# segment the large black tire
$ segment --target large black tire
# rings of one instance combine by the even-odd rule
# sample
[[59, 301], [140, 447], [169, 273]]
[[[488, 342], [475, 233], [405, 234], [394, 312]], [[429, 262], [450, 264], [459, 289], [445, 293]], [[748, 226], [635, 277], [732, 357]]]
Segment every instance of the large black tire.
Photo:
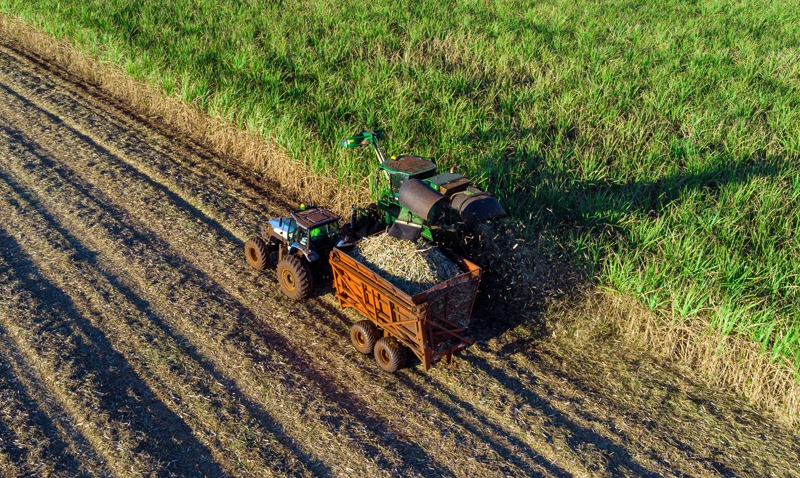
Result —
[[246, 241], [244, 248], [244, 252], [247, 263], [256, 270], [264, 270], [269, 266], [270, 258], [270, 252], [267, 244], [261, 237], [253, 236]]
[[288, 255], [279, 262], [277, 268], [277, 276], [281, 291], [288, 297], [297, 300], [302, 300], [308, 297], [313, 286], [313, 282], [311, 272], [307, 262], [303, 259], [294, 255]]
[[351, 325], [350, 334], [351, 342], [356, 350], [363, 354], [368, 354], [372, 353], [376, 342], [379, 338], [380, 334], [376, 326], [368, 320], [362, 320]]
[[406, 349], [400, 344], [398, 340], [392, 337], [383, 337], [376, 342], [374, 348], [374, 355], [378, 364], [384, 371], [392, 373], [396, 371], [404, 365], [406, 361]]

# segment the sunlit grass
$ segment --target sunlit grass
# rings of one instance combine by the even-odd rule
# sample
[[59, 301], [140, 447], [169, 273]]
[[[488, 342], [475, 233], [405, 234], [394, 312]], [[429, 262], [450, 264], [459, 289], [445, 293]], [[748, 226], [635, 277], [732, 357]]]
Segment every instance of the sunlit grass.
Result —
[[21, 16], [181, 98], [273, 140], [317, 172], [355, 183], [369, 173], [373, 157], [337, 150], [334, 142], [360, 128], [382, 127], [388, 130], [387, 151], [423, 154], [472, 177], [500, 197], [510, 213], [531, 223], [528, 229], [564, 249], [601, 282], [639, 297], [643, 304], [664, 314], [665, 320], [691, 320], [699, 315], [724, 332], [739, 333], [761, 344], [774, 357], [785, 357], [800, 365], [798, 296], [800, 249], [800, 4], [787, 0], [771, 2], [698, 1], [548, 2], [371, 2], [303, 0], [292, 2], [65, 0], [0, 0], [0, 10]]

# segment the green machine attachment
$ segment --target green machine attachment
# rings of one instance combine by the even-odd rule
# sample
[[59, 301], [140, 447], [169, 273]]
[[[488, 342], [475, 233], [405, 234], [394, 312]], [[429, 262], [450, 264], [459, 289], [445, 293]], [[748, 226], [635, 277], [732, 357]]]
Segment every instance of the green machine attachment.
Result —
[[390, 227], [389, 234], [401, 238], [413, 240], [420, 236], [440, 244], [452, 247], [463, 245], [464, 236], [484, 221], [495, 219], [507, 215], [496, 198], [472, 185], [470, 180], [457, 173], [437, 173], [437, 167], [434, 162], [416, 155], [393, 156], [387, 159], [378, 142], [384, 139], [383, 131], [366, 130], [360, 132], [341, 141], [339, 145], [349, 148], [372, 146], [377, 156], [379, 168], [383, 176], [377, 208], [383, 224]]

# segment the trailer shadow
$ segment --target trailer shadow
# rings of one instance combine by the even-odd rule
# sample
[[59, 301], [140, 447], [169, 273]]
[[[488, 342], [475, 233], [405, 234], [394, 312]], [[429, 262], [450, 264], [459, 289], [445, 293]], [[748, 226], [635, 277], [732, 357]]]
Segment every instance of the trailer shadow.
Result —
[[[737, 458], [732, 449], [744, 450], [754, 445], [763, 446], [769, 443], [770, 453], [782, 454], [786, 462], [796, 461], [800, 456], [800, 436], [791, 428], [787, 428], [764, 417], [735, 395], [725, 395], [669, 361], [660, 360], [635, 347], [626, 348], [621, 353], [619, 344], [611, 343], [592, 350], [572, 349], [556, 353], [570, 356], [566, 359], [578, 365], [592, 359], [603, 364], [609, 361], [605, 354], [624, 355], [618, 377], [609, 377], [610, 385], [594, 380], [600, 373], [588, 373], [589, 379], [581, 374], [558, 365], [563, 358], [552, 357], [554, 351], [530, 346], [520, 353], [537, 362], [542, 373], [555, 378], [568, 389], [579, 390], [583, 396], [600, 396], [615, 402], [619, 389], [626, 390], [625, 381], [632, 379], [638, 386], [632, 391], [636, 396], [623, 399], [624, 422], [637, 424], [660, 437], [660, 444], [654, 442], [646, 447], [647, 441], [635, 436], [630, 436], [616, 425], [613, 417], [602, 417], [588, 413], [579, 401], [564, 397], [560, 398], [573, 402], [575, 415], [589, 423], [596, 423], [611, 431], [625, 443], [640, 442], [636, 450], [668, 469], [675, 468], [658, 452], [665, 448], [671, 448], [695, 459], [710, 472], [728, 476], [738, 476], [750, 464], [731, 467]], [[730, 436], [726, 441], [703, 439], [703, 431]], [[686, 434], [687, 414], [702, 425], [692, 429], [693, 435]], [[562, 391], [548, 389], [548, 395], [561, 397]], [[531, 389], [530, 381], [519, 380]], [[783, 470], [774, 470], [779, 476]], [[763, 474], [752, 470], [753, 475]]]
[[582, 449], [584, 445], [589, 444], [598, 450], [603, 450], [608, 457], [604, 471], [612, 476], [622, 476], [628, 474], [636, 476], [656, 477], [662, 475], [646, 468], [635, 460], [626, 448], [616, 444], [608, 438], [587, 427], [580, 425], [563, 412], [551, 404], [549, 400], [535, 393], [517, 378], [511, 376], [504, 370], [494, 367], [482, 358], [471, 355], [465, 358], [470, 364], [523, 398], [529, 405], [542, 411], [547, 424], [554, 429], [564, 430], [565, 439], [571, 450], [578, 456], [584, 453]]
[[[412, 381], [407, 374], [416, 376], [416, 380], [429, 381], [428, 377], [418, 370], [411, 370], [404, 374], [397, 374], [397, 381], [420, 396], [425, 396], [429, 404], [435, 407], [443, 414], [453, 419], [461, 415], [469, 418], [460, 421], [459, 425], [488, 446], [500, 457], [513, 465], [528, 476], [545, 473], [549, 476], [555, 476], [564, 478], [574, 476], [543, 456], [526, 443], [516, 438], [501, 427], [495, 424], [482, 413], [476, 409], [473, 404], [460, 399], [444, 387], [438, 389], [453, 405], [449, 405]], [[497, 437], [502, 437], [508, 441], [508, 445], [502, 443]], [[502, 470], [510, 474], [515, 474], [515, 469]], [[479, 425], [473, 425], [470, 419], [478, 420]], [[532, 462], [536, 466], [530, 466], [525, 460]]]

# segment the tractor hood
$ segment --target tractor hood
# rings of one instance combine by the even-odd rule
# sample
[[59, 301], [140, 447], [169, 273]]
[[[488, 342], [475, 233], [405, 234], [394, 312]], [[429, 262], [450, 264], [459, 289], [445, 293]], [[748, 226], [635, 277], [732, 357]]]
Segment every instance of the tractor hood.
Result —
[[292, 218], [286, 217], [279, 217], [281, 218], [270, 219], [268, 222], [275, 234], [281, 237], [284, 241], [288, 241], [288, 228]]

